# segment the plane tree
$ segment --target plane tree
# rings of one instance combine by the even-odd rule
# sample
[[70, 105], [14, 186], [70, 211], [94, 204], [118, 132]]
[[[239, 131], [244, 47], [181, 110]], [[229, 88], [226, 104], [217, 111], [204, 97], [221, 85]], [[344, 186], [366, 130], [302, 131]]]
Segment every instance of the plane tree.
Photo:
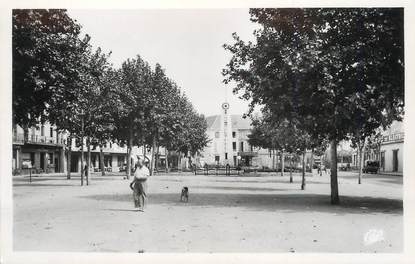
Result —
[[27, 128], [38, 124], [39, 121], [43, 122], [47, 121], [47, 114], [49, 107], [57, 99], [69, 102], [75, 99], [76, 89], [72, 89], [79, 79], [81, 74], [80, 70], [82, 62], [81, 58], [88, 46], [89, 40], [88, 36], [81, 38], [80, 33], [81, 26], [69, 17], [65, 9], [14, 9], [12, 15], [12, 40], [13, 56], [12, 71], [13, 87], [12, 91], [13, 95], [12, 105], [13, 111], [13, 122], [23, 127], [25, 132], [25, 139], [27, 135]]
[[114, 122], [113, 138], [117, 140], [121, 144], [127, 144], [127, 163], [126, 174], [128, 180], [131, 174], [131, 157], [133, 145], [141, 146], [145, 137], [146, 125], [146, 118], [149, 114], [148, 112], [153, 102], [150, 97], [154, 97], [151, 90], [152, 73], [150, 65], [138, 55], [133, 59], [128, 59], [124, 62], [118, 72], [120, 82], [118, 86], [113, 87], [112, 93], [114, 101], [118, 103], [113, 112]]
[[299, 119], [302, 130], [306, 131], [312, 138], [324, 138], [330, 141], [331, 157], [331, 204], [339, 204], [337, 172], [337, 145], [339, 141], [350, 138], [354, 132], [362, 127], [362, 123], [356, 122], [356, 116], [368, 116], [369, 118], [361, 121], [369, 131], [375, 130], [380, 124], [379, 120], [386, 119], [388, 124], [395, 119], [399, 119], [403, 112], [404, 100], [403, 17], [403, 9], [387, 8], [366, 9], [362, 8], [340, 9], [328, 8], [318, 9], [250, 9], [251, 21], [259, 24], [260, 28], [254, 31], [255, 42], [245, 42], [234, 33], [235, 43], [224, 47], [234, 55], [223, 72], [226, 84], [235, 81], [234, 93], [241, 93], [244, 98], [251, 100], [251, 112], [255, 105], [265, 105], [277, 116], [290, 120]]

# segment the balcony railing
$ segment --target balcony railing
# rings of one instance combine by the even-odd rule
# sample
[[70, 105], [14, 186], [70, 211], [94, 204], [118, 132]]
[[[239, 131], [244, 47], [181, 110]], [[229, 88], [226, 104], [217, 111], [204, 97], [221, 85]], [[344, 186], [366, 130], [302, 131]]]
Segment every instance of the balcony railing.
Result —
[[256, 157], [258, 156], [258, 152], [250, 151], [247, 151], [243, 152], [238, 152], [238, 156], [244, 157], [245, 155], [245, 157], [248, 156], [252, 157]]
[[51, 144], [55, 145], [58, 144], [64, 144], [64, 139], [62, 138], [51, 137], [35, 135], [32, 135], [28, 137], [27, 141], [25, 141], [24, 136], [24, 134], [14, 134], [13, 137], [13, 142], [16, 143], [32, 143]]
[[22, 134], [14, 134], [13, 137], [13, 143], [24, 143], [24, 135]]

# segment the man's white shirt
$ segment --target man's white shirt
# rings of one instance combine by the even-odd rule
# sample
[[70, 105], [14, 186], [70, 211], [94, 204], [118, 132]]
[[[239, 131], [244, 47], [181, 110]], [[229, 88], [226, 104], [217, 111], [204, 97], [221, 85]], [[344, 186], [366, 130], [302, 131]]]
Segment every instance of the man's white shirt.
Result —
[[146, 166], [142, 166], [140, 169], [138, 166], [134, 174], [134, 177], [138, 179], [148, 178], [149, 176], [149, 170]]

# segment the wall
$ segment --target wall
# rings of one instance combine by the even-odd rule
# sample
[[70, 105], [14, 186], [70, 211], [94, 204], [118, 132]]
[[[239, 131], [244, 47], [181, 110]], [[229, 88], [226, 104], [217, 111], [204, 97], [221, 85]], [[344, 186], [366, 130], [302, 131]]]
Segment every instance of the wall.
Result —
[[402, 173], [403, 171], [403, 154], [404, 150], [403, 149], [404, 144], [405, 143], [401, 142], [399, 143], [385, 144], [381, 146], [381, 152], [385, 152], [385, 172], [393, 172], [393, 150], [398, 149], [398, 172]]

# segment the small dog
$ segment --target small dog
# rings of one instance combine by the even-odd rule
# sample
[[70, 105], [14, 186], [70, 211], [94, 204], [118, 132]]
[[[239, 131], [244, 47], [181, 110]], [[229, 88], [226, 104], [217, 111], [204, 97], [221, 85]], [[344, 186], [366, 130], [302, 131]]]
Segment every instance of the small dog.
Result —
[[189, 195], [189, 191], [188, 187], [183, 187], [181, 192], [181, 196], [180, 200], [183, 202], [188, 202]]

